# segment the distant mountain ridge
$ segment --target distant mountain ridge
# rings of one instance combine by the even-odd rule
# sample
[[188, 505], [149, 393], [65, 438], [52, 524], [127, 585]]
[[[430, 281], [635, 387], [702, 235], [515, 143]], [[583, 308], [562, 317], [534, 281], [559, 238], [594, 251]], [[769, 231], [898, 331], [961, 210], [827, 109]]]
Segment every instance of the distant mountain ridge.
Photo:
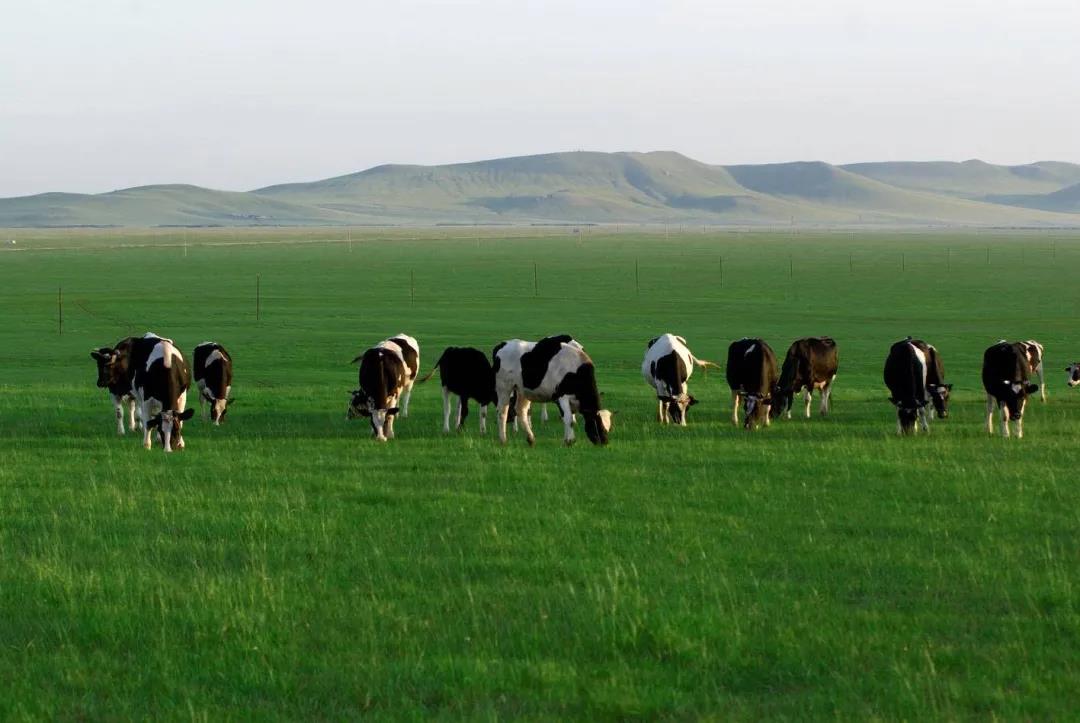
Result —
[[818, 161], [751, 165], [709, 165], [670, 151], [605, 153], [577, 151], [435, 166], [385, 165], [318, 181], [274, 185], [246, 192], [219, 191], [190, 185], [153, 185], [96, 194], [48, 193], [0, 200], [0, 227], [89, 226], [169, 226], [330, 225], [476, 223], [693, 223], [724, 225], [849, 225], [1080, 226], [1080, 164], [1045, 162], [1003, 167], [981, 161], [856, 163], [838, 166]]

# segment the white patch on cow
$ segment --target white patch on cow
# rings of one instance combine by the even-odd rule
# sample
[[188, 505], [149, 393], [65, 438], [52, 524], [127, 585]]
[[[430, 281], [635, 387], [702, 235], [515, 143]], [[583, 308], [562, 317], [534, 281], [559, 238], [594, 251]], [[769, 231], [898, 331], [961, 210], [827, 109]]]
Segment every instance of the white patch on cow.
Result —
[[1070, 387], [1074, 387], [1080, 384], [1080, 374], [1076, 374], [1079, 369], [1080, 371], [1080, 363], [1073, 363], [1066, 368], [1067, 378], [1067, 385]]
[[751, 346], [747, 348], [744, 352], [744, 356], [748, 355], [756, 348], [756, 344], [752, 344]]
[[215, 349], [207, 358], [205, 364], [205, 368], [209, 368], [212, 364], [218, 361], [222, 361], [223, 363], [227, 360], [219, 349]]
[[610, 432], [612, 428], [612, 411], [602, 409], [598, 411], [598, 415], [601, 424], [605, 432]]

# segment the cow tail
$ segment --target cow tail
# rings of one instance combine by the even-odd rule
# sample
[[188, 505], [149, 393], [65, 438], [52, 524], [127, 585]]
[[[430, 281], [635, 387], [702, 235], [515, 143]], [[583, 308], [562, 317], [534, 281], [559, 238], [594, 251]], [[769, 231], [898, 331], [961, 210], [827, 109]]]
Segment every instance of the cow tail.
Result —
[[445, 351], [442, 353], [432, 369], [427, 375], [417, 380], [419, 383], [423, 383], [429, 380], [436, 372], [440, 366], [442, 362], [446, 352]]

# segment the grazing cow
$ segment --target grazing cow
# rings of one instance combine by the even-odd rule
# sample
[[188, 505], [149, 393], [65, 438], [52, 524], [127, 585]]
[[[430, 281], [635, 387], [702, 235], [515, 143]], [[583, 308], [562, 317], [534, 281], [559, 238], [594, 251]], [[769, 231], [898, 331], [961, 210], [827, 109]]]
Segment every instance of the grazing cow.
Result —
[[671, 423], [686, 426], [688, 408], [699, 402], [688, 391], [688, 382], [695, 366], [720, 368], [715, 363], [695, 358], [688, 348], [685, 338], [666, 333], [649, 341], [642, 365], [642, 373], [646, 382], [657, 391], [657, 419], [662, 424]]
[[1044, 371], [1044, 347], [1040, 342], [1033, 340], [1029, 340], [1020, 343], [1024, 346], [1026, 354], [1032, 373], [1038, 377], [1039, 381], [1039, 389], [1041, 401], [1046, 403], [1047, 399]]
[[939, 418], [944, 419], [948, 417], [948, 406], [953, 384], [944, 382], [945, 374], [940, 352], [933, 346], [922, 340], [908, 338], [910, 343], [922, 351], [927, 361], [926, 388], [933, 406], [934, 411]]
[[190, 383], [190, 374], [186, 361], [171, 340], [149, 335], [134, 341], [131, 357], [134, 368], [133, 389], [144, 424], [143, 447], [151, 449], [151, 429], [156, 431], [166, 453], [185, 448], [182, 432], [183, 422], [191, 418], [194, 413], [194, 409], [186, 409], [186, 396]]
[[108, 389], [114, 408], [118, 434], [123, 435], [125, 431], [124, 420], [124, 404], [128, 403], [128, 428], [133, 431], [136, 429], [136, 405], [131, 384], [131, 371], [129, 367], [132, 346], [135, 341], [135, 337], [129, 337], [119, 341], [114, 347], [101, 347], [90, 352], [90, 356], [96, 361], [98, 370], [97, 387]]
[[443, 400], [444, 433], [450, 433], [451, 394], [458, 396], [456, 429], [460, 430], [468, 414], [468, 401], [473, 398], [480, 406], [479, 421], [481, 433], [486, 433], [486, 422], [488, 406], [495, 403], [497, 399], [495, 391], [495, 375], [487, 356], [480, 350], [469, 347], [448, 347], [444, 351], [429, 374], [418, 381], [424, 383], [438, 371], [442, 388]]
[[767, 427], [770, 422], [770, 408], [773, 403], [772, 395], [778, 379], [776, 358], [774, 352], [765, 341], [759, 338], [745, 338], [731, 343], [729, 347], [725, 375], [732, 394], [732, 421], [735, 426], [739, 425], [738, 414], [740, 396], [743, 397], [745, 409], [745, 429], [753, 429], [763, 422]]
[[1028, 396], [1039, 390], [1039, 385], [1028, 381], [1031, 371], [1027, 346], [1024, 342], [1011, 343], [1004, 341], [1000, 341], [987, 349], [984, 354], [982, 372], [982, 382], [987, 395], [987, 432], [993, 435], [993, 418], [995, 405], [1000, 407], [1002, 415], [1003, 436], [1010, 437], [1009, 421], [1016, 422], [1017, 438], [1023, 438], [1023, 414]]
[[1076, 362], [1065, 368], [1067, 375], [1067, 385], [1070, 387], [1080, 385], [1080, 362]]
[[805, 388], [805, 416], [810, 419], [811, 413], [812, 392], [818, 388], [821, 392], [820, 415], [825, 416], [829, 410], [832, 384], [838, 370], [838, 355], [836, 342], [831, 337], [807, 337], [796, 340], [789, 348], [783, 363], [778, 384], [773, 393], [774, 401], [771, 411], [772, 416], [777, 417], [784, 413], [790, 419], [794, 395]]
[[359, 360], [359, 388], [352, 391], [347, 419], [363, 416], [368, 417], [376, 440], [385, 441], [394, 437], [393, 422], [399, 410], [398, 403], [410, 377], [408, 369], [396, 344], [383, 342], [366, 351], [353, 362]]
[[908, 434], [917, 432], [916, 422], [920, 423], [924, 431], [929, 431], [929, 415], [930, 395], [928, 378], [931, 361], [925, 342], [917, 342], [909, 337], [904, 340], [893, 344], [886, 359], [884, 369], [884, 381], [890, 392], [890, 402], [897, 408], [897, 434]]
[[611, 412], [601, 408], [601, 401], [596, 382], [594, 364], [579, 344], [564, 341], [559, 337], [549, 337], [536, 342], [513, 339], [497, 345], [493, 351], [493, 367], [495, 375], [498, 410], [499, 440], [505, 444], [507, 440], [506, 427], [508, 413], [512, 398], [516, 396], [515, 411], [520, 424], [524, 429], [530, 446], [536, 444], [528, 412], [532, 402], [555, 402], [559, 406], [564, 424], [564, 442], [569, 445], [574, 442], [573, 413], [581, 412], [588, 439], [595, 444], [606, 444], [611, 426]]
[[205, 400], [209, 405], [207, 411], [208, 419], [215, 425], [221, 425], [231, 402], [231, 389], [233, 378], [233, 366], [231, 356], [223, 346], [214, 342], [204, 342], [195, 347], [193, 355], [194, 379], [198, 388], [200, 407]]

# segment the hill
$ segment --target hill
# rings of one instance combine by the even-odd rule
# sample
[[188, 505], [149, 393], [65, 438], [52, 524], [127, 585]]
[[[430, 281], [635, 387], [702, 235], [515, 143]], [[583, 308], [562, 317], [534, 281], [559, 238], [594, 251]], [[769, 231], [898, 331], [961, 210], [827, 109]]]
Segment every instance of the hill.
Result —
[[721, 166], [705, 164], [675, 152], [603, 153], [582, 151], [507, 158], [440, 166], [384, 165], [342, 176], [308, 182], [275, 185], [246, 192], [229, 192], [184, 185], [144, 186], [95, 195], [54, 193], [0, 200], [0, 226], [325, 225], [472, 223], [686, 223], [752, 225], [991, 225], [1080, 226], [1080, 208], [1055, 195], [1080, 182], [1080, 165], [1044, 162], [1022, 166], [994, 166], [977, 160], [960, 163], [873, 163], [836, 166], [821, 162]]

